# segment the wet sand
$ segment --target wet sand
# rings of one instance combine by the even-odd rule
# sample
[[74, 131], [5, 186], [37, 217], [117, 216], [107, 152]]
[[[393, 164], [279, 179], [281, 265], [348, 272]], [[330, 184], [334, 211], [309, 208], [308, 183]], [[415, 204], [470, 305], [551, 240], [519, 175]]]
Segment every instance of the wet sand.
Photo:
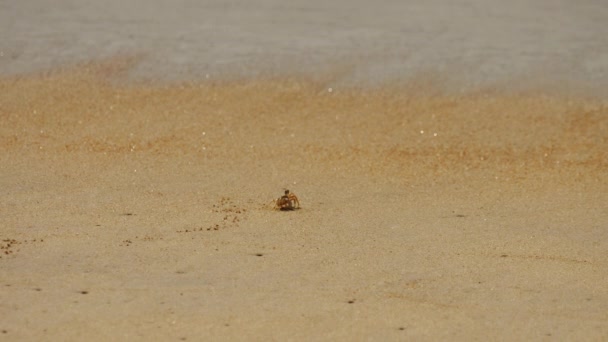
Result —
[[[599, 91], [589, 93], [574, 80], [557, 88], [499, 80], [492, 85], [453, 87], [421, 69], [401, 81], [359, 84], [332, 63], [308, 72], [257, 72], [206, 78], [204, 74], [172, 80], [139, 76], [150, 57], [128, 53], [76, 63], [63, 55], [61, 65], [20, 70], [15, 63], [0, 79], [0, 339], [19, 340], [578, 340], [598, 341], [608, 339], [608, 263], [605, 257], [608, 246], [608, 104]], [[302, 209], [290, 212], [277, 211], [271, 202], [287, 188], [299, 196]]]

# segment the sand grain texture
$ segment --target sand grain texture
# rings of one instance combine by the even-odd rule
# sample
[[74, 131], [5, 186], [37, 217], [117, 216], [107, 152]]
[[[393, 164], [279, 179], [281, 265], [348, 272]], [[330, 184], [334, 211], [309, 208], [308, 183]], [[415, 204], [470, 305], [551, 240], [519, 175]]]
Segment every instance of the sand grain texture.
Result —
[[[396, 340], [407, 339], [480, 339], [490, 336], [512, 339], [602, 340], [607, 338], [607, 214], [608, 106], [600, 100], [552, 96], [535, 93], [505, 94], [486, 92], [457, 96], [415, 86], [327, 90], [324, 85], [303, 79], [271, 79], [155, 85], [111, 82], [111, 76], [126, 66], [120, 59], [42, 75], [7, 77], [0, 80], [1, 236], [2, 243], [0, 305], [2, 337], [14, 340], [200, 339]], [[303, 209], [288, 213], [273, 210], [270, 203], [285, 187], [299, 195]]]

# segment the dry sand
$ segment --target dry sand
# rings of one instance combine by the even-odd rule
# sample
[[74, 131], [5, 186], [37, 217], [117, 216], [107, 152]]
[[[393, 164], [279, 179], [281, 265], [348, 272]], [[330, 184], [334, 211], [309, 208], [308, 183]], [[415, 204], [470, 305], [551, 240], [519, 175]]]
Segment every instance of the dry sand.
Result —
[[[187, 82], [143, 81], [131, 76], [148, 58], [117, 57], [41, 73], [20, 70], [16, 63], [0, 79], [0, 340], [461, 340], [545, 340], [600, 341], [608, 339], [608, 184], [608, 104], [605, 99], [538, 87], [503, 87], [466, 92], [446, 90], [436, 78], [423, 73], [404, 82], [356, 87], [335, 86], [337, 72], [320, 72], [301, 75], [191, 80]], [[299, 196], [303, 209], [291, 212], [274, 211], [271, 201], [288, 188]]]

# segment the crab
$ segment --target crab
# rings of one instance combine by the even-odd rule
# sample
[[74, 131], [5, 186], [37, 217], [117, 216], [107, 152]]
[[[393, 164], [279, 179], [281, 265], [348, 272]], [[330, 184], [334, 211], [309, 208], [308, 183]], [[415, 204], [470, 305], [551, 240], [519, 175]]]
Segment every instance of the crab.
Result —
[[297, 209], [301, 208], [300, 207], [299, 201], [296, 195], [292, 193], [290, 193], [290, 191], [286, 189], [283, 196], [275, 200], [275, 206], [280, 210], [285, 211], [289, 211]]

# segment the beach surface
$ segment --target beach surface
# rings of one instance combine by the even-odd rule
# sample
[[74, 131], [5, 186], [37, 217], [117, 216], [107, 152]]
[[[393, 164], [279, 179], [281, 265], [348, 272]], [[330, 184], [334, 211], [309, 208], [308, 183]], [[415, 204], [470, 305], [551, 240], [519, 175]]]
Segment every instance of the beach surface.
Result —
[[[598, 0], [572, 4], [550, 1], [383, 2], [381, 6], [363, 1], [252, 1], [57, 1], [0, 3], [0, 256], [0, 341], [204, 340], [356, 340], [543, 340], [602, 341], [608, 339], [608, 99], [608, 46], [605, 33], [608, 7]], [[300, 210], [278, 211], [273, 203], [287, 188], [299, 197]]]

